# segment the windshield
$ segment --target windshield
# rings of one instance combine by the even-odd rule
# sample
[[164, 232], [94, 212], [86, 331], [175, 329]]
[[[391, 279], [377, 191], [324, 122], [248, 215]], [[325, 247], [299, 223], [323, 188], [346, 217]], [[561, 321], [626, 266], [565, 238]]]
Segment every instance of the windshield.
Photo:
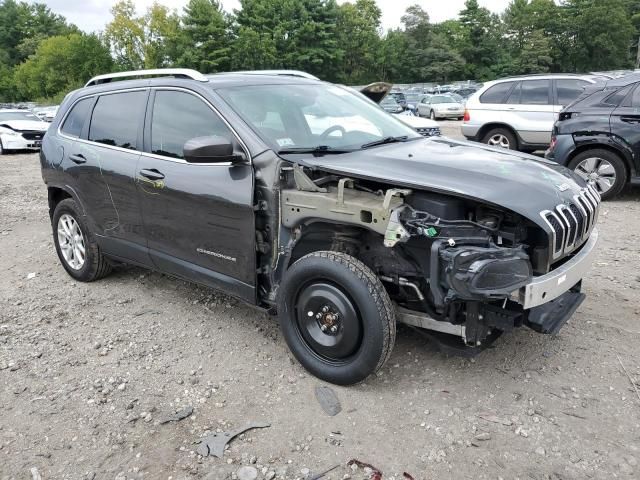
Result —
[[290, 84], [242, 86], [219, 89], [218, 92], [259, 135], [277, 151], [297, 149], [312, 149], [321, 147], [325, 150], [345, 151], [366, 148], [367, 144], [391, 138], [401, 138], [405, 140], [423, 138], [412, 129], [385, 112], [377, 105], [346, 89], [334, 85], [314, 83], [314, 84]]
[[40, 121], [37, 116], [29, 112], [0, 112], [0, 121], [17, 120], [23, 120]]
[[440, 95], [436, 95], [432, 97], [431, 96], [430, 102], [433, 104], [452, 103], [456, 103], [456, 100], [449, 96]]

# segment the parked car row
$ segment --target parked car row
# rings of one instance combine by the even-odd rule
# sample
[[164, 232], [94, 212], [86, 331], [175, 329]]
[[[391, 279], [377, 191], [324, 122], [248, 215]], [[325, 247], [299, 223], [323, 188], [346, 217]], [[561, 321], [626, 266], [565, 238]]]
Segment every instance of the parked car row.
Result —
[[640, 183], [640, 115], [635, 110], [640, 107], [640, 90], [635, 93], [640, 80], [639, 73], [616, 78], [595, 74], [582, 75], [558, 74], [525, 76], [506, 78], [487, 83], [467, 101], [463, 119], [462, 132], [467, 139], [481, 142], [496, 147], [528, 152], [547, 150], [546, 157], [570, 168], [593, 184], [603, 198], [610, 198], [619, 193], [627, 182]]

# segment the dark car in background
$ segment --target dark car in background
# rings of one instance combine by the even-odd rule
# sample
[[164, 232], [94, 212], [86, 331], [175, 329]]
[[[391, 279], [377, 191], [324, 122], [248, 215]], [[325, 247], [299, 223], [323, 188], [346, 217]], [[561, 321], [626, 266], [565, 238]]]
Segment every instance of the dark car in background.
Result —
[[380, 105], [386, 112], [391, 113], [400, 113], [404, 111], [404, 108], [396, 100], [393, 96], [387, 95], [380, 103]]
[[546, 157], [568, 167], [580, 176], [594, 185], [604, 199], [612, 198], [620, 192], [628, 182], [640, 184], [640, 74], [633, 74], [620, 78], [612, 79], [588, 86], [579, 98], [562, 110], [554, 126], [550, 146], [546, 153]]
[[404, 109], [408, 108], [407, 107], [407, 100], [405, 94], [402, 92], [397, 91], [393, 91], [389, 93], [389, 96], [393, 97], [398, 104]]

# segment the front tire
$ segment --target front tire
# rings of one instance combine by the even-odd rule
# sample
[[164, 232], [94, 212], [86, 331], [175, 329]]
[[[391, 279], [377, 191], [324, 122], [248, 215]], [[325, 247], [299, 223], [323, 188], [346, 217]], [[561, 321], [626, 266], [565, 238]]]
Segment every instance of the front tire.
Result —
[[431, 120], [437, 120], [436, 115], [434, 110], [431, 110], [429, 116]]
[[69, 275], [78, 281], [89, 282], [97, 280], [111, 273], [111, 266], [101, 252], [94, 235], [89, 229], [74, 199], [68, 198], [59, 202], [54, 211], [52, 220], [53, 234], [56, 251], [63, 266]]
[[569, 164], [569, 168], [585, 180], [591, 182], [604, 200], [612, 198], [619, 194], [624, 187], [627, 181], [627, 171], [624, 162], [617, 154], [605, 149], [591, 149], [580, 153], [573, 158]]
[[357, 259], [347, 254], [330, 251], [312, 252], [295, 262], [286, 273], [280, 286], [278, 296], [278, 311], [280, 323], [287, 344], [298, 361], [311, 373], [321, 379], [334, 384], [347, 385], [358, 383], [379, 370], [389, 358], [395, 342], [396, 328], [395, 313], [390, 299], [381, 282], [369, 268]]

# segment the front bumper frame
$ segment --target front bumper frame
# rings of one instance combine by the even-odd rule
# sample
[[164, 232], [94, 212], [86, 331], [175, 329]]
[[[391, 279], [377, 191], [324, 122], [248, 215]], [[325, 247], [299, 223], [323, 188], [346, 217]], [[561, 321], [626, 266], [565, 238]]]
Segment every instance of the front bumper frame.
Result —
[[532, 281], [514, 293], [517, 297], [517, 301], [522, 305], [525, 310], [533, 308], [544, 304], [559, 297], [569, 290], [581, 280], [587, 273], [591, 267], [596, 254], [596, 247], [599, 235], [598, 230], [594, 227], [589, 238], [580, 251], [564, 264], [547, 274], [533, 278]]

